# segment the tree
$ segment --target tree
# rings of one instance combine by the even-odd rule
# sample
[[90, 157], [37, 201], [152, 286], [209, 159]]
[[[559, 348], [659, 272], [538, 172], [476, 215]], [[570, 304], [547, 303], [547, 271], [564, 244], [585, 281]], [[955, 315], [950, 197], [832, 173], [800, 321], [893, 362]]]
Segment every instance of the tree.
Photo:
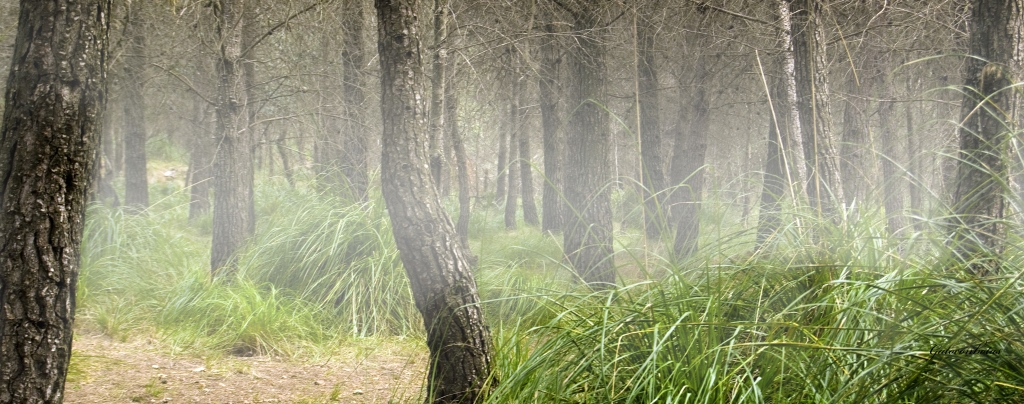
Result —
[[485, 379], [491, 375], [492, 349], [489, 331], [485, 325], [475, 281], [469, 266], [467, 256], [441, 203], [437, 189], [430, 179], [428, 151], [425, 147], [428, 134], [421, 87], [423, 80], [419, 34], [417, 24], [418, 0], [376, 0], [381, 85], [382, 141], [382, 190], [391, 221], [396, 244], [411, 285], [416, 306], [423, 317], [430, 357], [428, 395], [437, 403], [474, 403], [485, 394]]
[[214, 162], [214, 187], [215, 191], [211, 259], [211, 268], [215, 273], [222, 268], [233, 265], [232, 258], [254, 231], [255, 225], [253, 191], [253, 177], [251, 137], [242, 113], [247, 101], [242, 74], [243, 40], [243, 18], [244, 0], [219, 0], [220, 14], [218, 20], [219, 47], [217, 96], [216, 105], [216, 156]]
[[367, 138], [365, 134], [365, 101], [363, 73], [365, 58], [363, 39], [364, 14], [362, 0], [348, 0], [343, 3], [345, 7], [342, 19], [343, 33], [342, 68], [342, 93], [345, 118], [342, 124], [343, 132], [342, 139], [344, 143], [342, 169], [346, 177], [351, 191], [357, 199], [366, 198], [368, 184], [367, 165]]
[[662, 151], [662, 131], [659, 110], [660, 100], [654, 42], [657, 28], [651, 20], [658, 4], [653, 0], [644, 5], [642, 16], [644, 21], [637, 23], [636, 33], [638, 69], [637, 74], [637, 105], [639, 109], [639, 119], [641, 166], [641, 174], [644, 203], [645, 226], [647, 237], [658, 238], [667, 219], [662, 208], [664, 204], [663, 192], [665, 188], [665, 178]]
[[147, 136], [144, 90], [146, 58], [145, 53], [145, 23], [141, 9], [144, 2], [125, 2], [128, 15], [124, 33], [127, 44], [125, 55], [123, 88], [124, 92], [124, 116], [125, 186], [125, 204], [130, 210], [138, 212], [146, 209], [149, 205], [146, 150]]
[[974, 0], [971, 5], [970, 56], [966, 61], [967, 65], [959, 135], [960, 152], [957, 167], [953, 206], [954, 212], [954, 249], [957, 255], [967, 263], [969, 270], [979, 276], [998, 271], [999, 263], [998, 256], [1002, 253], [1005, 228], [1003, 221], [1006, 203], [1004, 185], [1008, 180], [1004, 153], [1012, 119], [1007, 115], [1012, 109], [1016, 93], [1010, 88], [1012, 75], [1010, 70], [1019, 47], [1024, 2], [1020, 0]]
[[833, 129], [828, 77], [825, 64], [824, 33], [820, 19], [823, 5], [820, 0], [790, 0], [789, 11], [792, 15], [792, 26], [790, 30], [795, 64], [794, 75], [796, 86], [798, 115], [803, 137], [802, 142], [807, 173], [807, 195], [811, 207], [824, 217], [837, 218], [834, 214], [838, 208], [838, 203], [844, 200], [842, 185], [839, 174], [838, 156], [832, 137]]
[[613, 236], [612, 231], [610, 152], [611, 134], [605, 84], [607, 80], [606, 45], [597, 32], [602, 23], [601, 10], [608, 2], [591, 2], [575, 1], [571, 10], [575, 41], [567, 53], [569, 75], [569, 99], [571, 112], [567, 123], [566, 156], [563, 190], [570, 212], [565, 219], [566, 227], [563, 234], [563, 246], [571, 264], [584, 281], [593, 286], [604, 287], [614, 284], [616, 275], [612, 255]]
[[690, 105], [690, 121], [686, 130], [680, 130], [674, 145], [670, 172], [671, 183], [677, 186], [670, 196], [671, 210], [671, 220], [676, 224], [676, 233], [673, 248], [675, 255], [680, 258], [688, 256], [696, 249], [700, 226], [699, 211], [703, 193], [704, 171], [708, 132], [710, 124], [710, 104], [707, 93], [711, 74], [706, 63], [711, 61], [702, 53], [697, 56], [694, 80], [694, 88]]
[[543, 142], [543, 164], [546, 180], [544, 184], [542, 198], [542, 232], [562, 230], [564, 205], [562, 197], [557, 190], [562, 188], [562, 162], [563, 144], [558, 132], [560, 121], [558, 113], [558, 74], [560, 61], [557, 44], [554, 25], [553, 21], [549, 21], [544, 24], [544, 32], [549, 35], [540, 36], [541, 43], [539, 47], [538, 88], [539, 100], [542, 122]]
[[0, 162], [0, 296], [0, 403], [62, 403], [66, 371], [70, 362], [76, 291], [89, 173], [99, 144], [98, 127], [106, 99], [105, 68], [110, 2], [105, 0], [56, 0], [46, 2], [22, 1], [0, 136], [0, 150], [5, 157]]

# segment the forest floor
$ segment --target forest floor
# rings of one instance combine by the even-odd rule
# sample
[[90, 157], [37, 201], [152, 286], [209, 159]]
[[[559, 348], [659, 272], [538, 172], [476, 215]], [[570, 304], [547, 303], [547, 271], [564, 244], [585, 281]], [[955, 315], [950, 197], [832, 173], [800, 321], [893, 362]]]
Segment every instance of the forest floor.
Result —
[[401, 403], [418, 401], [426, 364], [426, 347], [408, 340], [375, 340], [355, 343], [352, 347], [341, 347], [329, 357], [318, 359], [298, 359], [263, 356], [242, 357], [234, 356], [205, 357], [170, 354], [171, 348], [151, 337], [138, 337], [121, 342], [96, 332], [79, 331], [75, 334], [72, 362], [67, 379], [65, 403], [75, 404], [142, 403], [301, 403]]

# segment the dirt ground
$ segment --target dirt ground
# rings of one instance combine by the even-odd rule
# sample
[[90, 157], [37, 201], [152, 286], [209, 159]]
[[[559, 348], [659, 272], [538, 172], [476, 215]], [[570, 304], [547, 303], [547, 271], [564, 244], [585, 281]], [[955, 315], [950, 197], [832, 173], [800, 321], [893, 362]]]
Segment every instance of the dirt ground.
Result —
[[403, 403], [418, 402], [426, 364], [426, 347], [421, 349], [414, 344], [382, 342], [367, 345], [372, 347], [341, 348], [337, 354], [316, 363], [292, 359], [262, 356], [250, 357], [226, 356], [214, 359], [169, 355], [170, 349], [149, 337], [120, 342], [103, 335], [85, 331], [75, 333], [72, 363], [67, 382], [65, 403], [75, 404], [142, 403], [310, 403]]

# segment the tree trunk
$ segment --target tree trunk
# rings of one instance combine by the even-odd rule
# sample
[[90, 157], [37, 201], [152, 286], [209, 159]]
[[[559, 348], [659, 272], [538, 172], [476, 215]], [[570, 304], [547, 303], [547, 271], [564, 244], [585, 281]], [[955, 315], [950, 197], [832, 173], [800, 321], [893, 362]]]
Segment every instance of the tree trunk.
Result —
[[592, 31], [602, 23], [596, 10], [600, 4], [578, 2], [579, 10], [574, 14], [573, 29], [577, 33], [567, 55], [571, 78], [569, 82], [571, 113], [567, 127], [566, 167], [563, 191], [571, 213], [566, 218], [563, 240], [564, 250], [571, 264], [582, 279], [593, 287], [605, 287], [614, 284], [616, 277], [612, 246], [613, 240], [612, 226], [610, 156], [611, 134], [605, 87], [607, 75], [605, 42]]
[[847, 207], [863, 204], [866, 193], [866, 185], [870, 172], [865, 159], [866, 146], [871, 144], [864, 130], [863, 110], [864, 105], [858, 98], [863, 93], [862, 88], [853, 72], [851, 70], [846, 84], [848, 96], [844, 106], [840, 148], [842, 155], [840, 162], [840, 170], [842, 174], [844, 202]]
[[922, 230], [924, 224], [920, 217], [924, 214], [923, 207], [923, 199], [921, 193], [921, 187], [923, 179], [920, 175], [922, 175], [920, 159], [922, 155], [919, 144], [916, 138], [914, 131], [913, 110], [909, 104], [904, 106], [906, 118], [907, 154], [910, 159], [907, 167], [909, 171], [908, 176], [911, 180], [907, 182], [909, 190], [909, 195], [911, 220], [916, 231]]
[[509, 170], [508, 157], [508, 137], [507, 132], [503, 130], [499, 130], [499, 136], [498, 143], [499, 147], [498, 152], [498, 160], [497, 167], [495, 203], [499, 206], [505, 202], [507, 181], [506, 176]]
[[416, 0], [376, 0], [381, 78], [382, 146], [382, 191], [392, 223], [392, 231], [410, 282], [417, 308], [423, 316], [430, 356], [428, 383], [428, 399], [436, 403], [475, 403], [486, 395], [484, 381], [491, 373], [492, 349], [489, 331], [485, 325], [474, 278], [468, 264], [466, 254], [442, 205], [428, 168], [427, 128], [420, 89], [423, 77], [420, 55], [420, 44], [416, 21], [418, 7]]
[[691, 104], [690, 122], [688, 130], [680, 130], [674, 145], [671, 166], [671, 183], [677, 187], [670, 195], [671, 219], [676, 225], [676, 234], [674, 244], [674, 251], [677, 258], [684, 258], [696, 251], [700, 225], [699, 213], [702, 200], [707, 133], [710, 125], [709, 116], [710, 106], [706, 98], [706, 88], [709, 80], [704, 55], [698, 55], [694, 83], [693, 98]]
[[208, 131], [208, 122], [205, 102], [197, 97], [193, 102], [195, 124], [193, 128], [193, 134], [189, 156], [189, 163], [187, 177], [187, 181], [190, 191], [189, 220], [194, 220], [200, 216], [209, 212], [210, 204], [209, 192], [211, 188], [213, 176], [212, 170], [214, 146], [211, 135]]
[[520, 126], [519, 101], [519, 88], [517, 75], [514, 71], [511, 75], [511, 97], [509, 101], [508, 120], [509, 129], [508, 132], [508, 157], [509, 161], [507, 178], [508, 182], [506, 198], [504, 209], [504, 222], [507, 230], [513, 230], [517, 228], [516, 215], [518, 209], [519, 185], [519, 178], [518, 161], [519, 157], [518, 140]]
[[807, 191], [809, 204], [822, 217], [837, 220], [838, 201], [844, 201], [842, 185], [839, 174], [838, 156], [832, 137], [833, 128], [825, 58], [823, 31], [820, 22], [820, 0], [794, 0], [789, 3], [792, 20], [791, 34], [795, 64], [794, 70], [797, 98], [797, 107], [802, 134], [803, 151], [807, 172]]
[[448, 77], [445, 86], [445, 121], [448, 137], [452, 146], [456, 165], [458, 185], [459, 217], [455, 228], [460, 240], [460, 244], [469, 257], [472, 258], [469, 248], [469, 224], [471, 217], [471, 208], [469, 174], [467, 154], [458, 123], [458, 96], [456, 90], [456, 61], [452, 59], [446, 69]]
[[149, 206], [146, 149], [147, 136], [145, 114], [145, 101], [143, 92], [146, 61], [145, 56], [145, 25], [141, 12], [142, 2], [125, 3], [128, 10], [128, 18], [125, 29], [126, 46], [124, 72], [125, 76], [122, 87], [124, 91], [124, 139], [125, 161], [125, 206], [132, 212], [141, 212]]
[[1006, 204], [1003, 185], [1008, 181], [1004, 154], [1011, 120], [1007, 114], [1013, 104], [1015, 93], [1006, 89], [1015, 75], [1010, 70], [1018, 48], [1018, 37], [1012, 33], [1021, 32], [1022, 0], [974, 0], [971, 14], [970, 54], [981, 59], [968, 58], [962, 112], [962, 125], [959, 131], [960, 152], [957, 167], [953, 206], [955, 215], [952, 225], [954, 233], [954, 251], [968, 266], [969, 270], [980, 276], [998, 271], [1005, 233], [1004, 217]]
[[518, 144], [518, 164], [520, 172], [519, 177], [520, 181], [521, 199], [524, 221], [527, 225], [536, 226], [540, 224], [535, 199], [535, 190], [533, 184], [533, 175], [531, 161], [530, 135], [524, 128], [526, 119], [525, 109], [523, 106], [523, 100], [526, 83], [522, 74], [518, 74], [516, 79], [518, 84], [516, 85], [517, 91], [516, 101], [517, 107], [517, 121], [520, 129], [517, 136]]
[[235, 255], [254, 231], [252, 151], [250, 141], [250, 133], [245, 127], [243, 113], [247, 101], [244, 89], [240, 85], [241, 81], [242, 21], [243, 4], [241, 0], [220, 0], [221, 13], [218, 20], [221, 44], [218, 67], [219, 82], [217, 87], [218, 93], [216, 112], [217, 122], [216, 139], [217, 147], [214, 168], [214, 185], [215, 189], [211, 259], [211, 269], [216, 274], [221, 268], [234, 266]]
[[[903, 187], [903, 179], [896, 161], [901, 160], [898, 155], [897, 140], [893, 119], [894, 101], [890, 100], [891, 95], [882, 94], [878, 109], [880, 131], [879, 135], [883, 153], [880, 157], [884, 195], [884, 203], [887, 221], [887, 228], [890, 233], [895, 235], [903, 226], [903, 191], [907, 188]], [[880, 76], [881, 88], [888, 84], [884, 76]]]
[[789, 137], [785, 132], [790, 126], [789, 101], [786, 95], [786, 76], [777, 76], [772, 78], [768, 88], [771, 114], [769, 120], [765, 163], [763, 173], [762, 189], [756, 237], [756, 244], [758, 249], [763, 248], [766, 242], [775, 235], [782, 223], [781, 210], [781, 203], [790, 185], [787, 174], [788, 168], [785, 150], [791, 150], [788, 141]]
[[429, 163], [434, 184], [438, 187], [438, 192], [442, 189], [443, 147], [444, 116], [443, 111], [444, 106], [445, 50], [442, 43], [445, 37], [447, 28], [446, 8], [447, 0], [434, 0], [433, 9], [433, 38], [431, 84], [429, 117], [430, 121], [429, 128], [429, 151], [430, 159]]
[[562, 186], [561, 156], [563, 147], [558, 131], [560, 124], [557, 108], [559, 97], [557, 87], [558, 68], [560, 61], [558, 57], [557, 43], [554, 34], [554, 24], [549, 22], [545, 26], [545, 32], [550, 35], [541, 38], [542, 42], [539, 48], [540, 58], [540, 63], [538, 75], [538, 85], [543, 136], [543, 162], [545, 178], [542, 199], [542, 232], [557, 231], [563, 229], [563, 219], [564, 205], [563, 200], [558, 191]]
[[367, 197], [368, 179], [368, 166], [367, 162], [368, 146], [365, 123], [366, 114], [363, 73], [363, 68], [366, 63], [363, 40], [364, 13], [361, 0], [345, 0], [343, 15], [343, 37], [344, 43], [342, 52], [343, 74], [343, 85], [342, 90], [345, 118], [342, 124], [343, 131], [342, 138], [344, 142], [343, 152], [342, 170], [347, 179], [351, 192], [356, 199], [362, 200]]
[[[641, 166], [642, 189], [646, 235], [651, 238], [658, 238], [668, 221], [663, 208], [665, 201], [663, 195], [665, 188], [665, 178], [662, 151], [662, 131], [659, 110], [660, 103], [658, 77], [656, 68], [653, 31], [657, 29], [652, 22], [645, 21], [637, 26], [638, 60], [638, 94]], [[649, 17], [654, 12], [644, 13]]]
[[105, 70], [110, 2], [98, 0], [22, 1], [0, 132], [0, 191], [0, 403], [63, 403], [65, 378], [71, 356], [77, 280], [90, 170], [99, 144], [98, 127], [106, 98]]

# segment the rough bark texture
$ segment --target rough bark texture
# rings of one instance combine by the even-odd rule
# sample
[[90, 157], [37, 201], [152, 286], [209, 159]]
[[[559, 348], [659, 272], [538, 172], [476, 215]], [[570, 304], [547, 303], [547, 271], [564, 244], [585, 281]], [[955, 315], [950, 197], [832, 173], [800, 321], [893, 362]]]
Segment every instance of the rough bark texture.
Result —
[[605, 287], [614, 283], [616, 277], [613, 258], [613, 237], [612, 228], [610, 155], [611, 137], [605, 90], [607, 75], [605, 42], [592, 31], [601, 24], [598, 9], [604, 2], [576, 2], [577, 11], [573, 17], [574, 43], [567, 53], [569, 73], [569, 104], [572, 111], [567, 125], [566, 162], [563, 193], [569, 206], [563, 236], [563, 246], [571, 264], [584, 281], [595, 287]]
[[124, 55], [124, 78], [122, 86], [124, 93], [124, 112], [125, 188], [125, 204], [129, 211], [139, 212], [149, 207], [146, 148], [147, 136], [145, 113], [145, 99], [143, 93], [144, 88], [146, 59], [145, 54], [145, 24], [141, 12], [142, 2], [129, 2], [125, 5], [128, 10], [128, 17], [125, 29], [126, 48]]
[[832, 137], [833, 128], [824, 49], [824, 35], [820, 22], [820, 0], [792, 0], [789, 5], [792, 16], [791, 34], [794, 58], [794, 70], [797, 98], [797, 107], [802, 134], [804, 159], [807, 167], [807, 193], [810, 206], [825, 218], [838, 219], [837, 211], [839, 201], [843, 201], [843, 189], [839, 174], [838, 155]]
[[785, 131], [790, 126], [788, 122], [790, 115], [786, 112], [789, 108], [788, 101], [786, 97], [786, 78], [775, 76], [768, 85], [769, 97], [771, 104], [769, 121], [765, 163], [764, 168], [756, 240], [757, 248], [762, 248], [778, 230], [782, 223], [781, 212], [781, 202], [784, 197], [790, 183], [786, 172], [787, 166], [784, 151], [789, 150], [788, 137]]
[[1014, 92], [1005, 89], [1010, 84], [1012, 61], [1017, 50], [1022, 21], [1022, 0], [974, 0], [972, 6], [970, 44], [970, 55], [984, 59], [967, 58], [965, 94], [962, 106], [962, 125], [959, 131], [960, 154], [957, 169], [953, 204], [955, 216], [952, 224], [954, 233], [953, 248], [975, 274], [982, 275], [998, 271], [999, 256], [1002, 252], [1005, 233], [1004, 217], [1006, 204], [1003, 185], [1008, 181], [1004, 152], [1012, 120], [1007, 114], [1013, 104]]
[[10, 73], [7, 83], [0, 139], [0, 191], [0, 403], [61, 403], [71, 351], [77, 280], [89, 175], [99, 143], [98, 126], [106, 98], [104, 71], [110, 2], [102, 0], [22, 1]]
[[350, 191], [357, 200], [367, 198], [368, 178], [368, 139], [365, 125], [366, 113], [363, 72], [366, 63], [363, 39], [364, 12], [361, 0], [345, 0], [342, 21], [343, 30], [342, 71], [342, 93], [345, 118], [342, 123], [344, 145], [342, 151], [342, 170], [348, 182]]
[[690, 106], [690, 122], [688, 128], [680, 131], [673, 148], [673, 155], [671, 163], [671, 182], [676, 188], [670, 195], [671, 220], [675, 223], [676, 231], [674, 249], [677, 258], [685, 258], [696, 249], [700, 226], [699, 213], [703, 190], [705, 158], [708, 132], [710, 124], [709, 115], [710, 106], [707, 99], [706, 89], [709, 73], [705, 67], [704, 56], [700, 55], [696, 65], [695, 85]]
[[491, 373], [492, 349], [489, 331], [485, 325], [474, 278], [451, 221], [441, 205], [437, 189], [430, 179], [428, 151], [426, 147], [427, 130], [420, 86], [423, 79], [416, 19], [418, 9], [416, 0], [376, 0], [381, 73], [382, 153], [382, 188], [397, 246], [409, 279], [417, 308], [423, 316], [431, 362], [428, 377], [428, 400], [437, 403], [473, 403], [485, 395], [483, 382]]
[[659, 237], [664, 227], [668, 222], [667, 216], [663, 210], [664, 202], [665, 177], [662, 153], [662, 131], [659, 110], [660, 100], [654, 46], [654, 32], [657, 28], [651, 22], [645, 21], [638, 24], [637, 31], [638, 55], [638, 93], [641, 165], [641, 173], [644, 203], [645, 228], [647, 236], [654, 238]]
[[214, 185], [215, 189], [211, 261], [211, 269], [216, 272], [223, 267], [233, 266], [234, 255], [254, 232], [254, 216], [252, 152], [249, 132], [246, 128], [246, 118], [242, 114], [247, 101], [241, 69], [243, 0], [220, 0], [221, 13], [218, 23], [218, 30], [221, 40], [220, 57], [218, 63], [218, 94], [216, 110], [217, 125], [216, 134], [216, 156], [214, 166]]
[[[558, 69], [560, 62], [558, 55], [557, 41], [553, 35], [542, 37], [539, 49], [540, 59], [538, 74], [538, 85], [543, 136], [543, 162], [545, 178], [542, 197], [542, 231], [558, 231], [563, 229], [563, 222], [564, 202], [558, 191], [562, 186], [562, 154], [563, 146], [558, 131], [560, 120], [558, 113]], [[546, 34], [555, 34], [554, 24], [549, 22], [544, 27]]]

